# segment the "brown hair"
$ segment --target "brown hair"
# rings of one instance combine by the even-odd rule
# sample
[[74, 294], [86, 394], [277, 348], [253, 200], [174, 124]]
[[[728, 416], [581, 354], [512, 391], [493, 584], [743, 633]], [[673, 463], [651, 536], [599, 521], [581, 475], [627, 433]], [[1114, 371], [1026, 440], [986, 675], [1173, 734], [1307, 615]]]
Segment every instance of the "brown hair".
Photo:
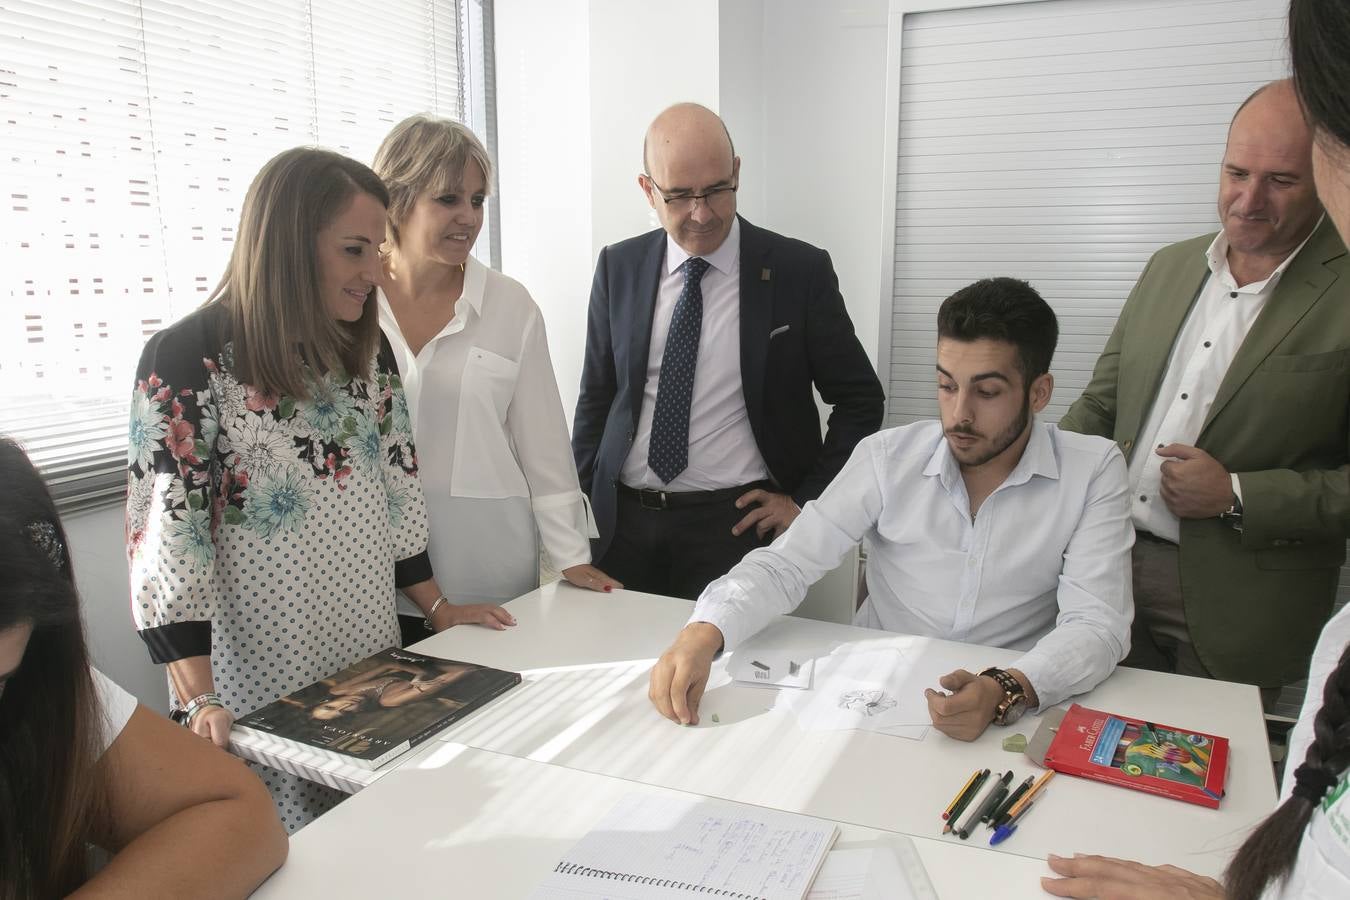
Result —
[[103, 721], [92, 678], [65, 534], [46, 486], [21, 449], [11, 441], [0, 438], [0, 479], [6, 486], [0, 514], [0, 631], [31, 624], [32, 631], [19, 669], [10, 677], [0, 698], [0, 874], [0, 900], [67, 895], [87, 879], [87, 844], [106, 820], [106, 800], [95, 771], [100, 750]]
[[1292, 870], [1306, 828], [1315, 809], [1327, 792], [1339, 782], [1339, 777], [1350, 765], [1350, 644], [1347, 644], [1336, 667], [1328, 677], [1323, 690], [1323, 703], [1313, 721], [1313, 737], [1303, 761], [1292, 774], [1296, 784], [1290, 796], [1250, 834], [1224, 872], [1228, 900], [1258, 900], [1269, 883], [1286, 879]]
[[378, 306], [368, 301], [359, 320], [350, 323], [333, 320], [320, 295], [316, 236], [336, 218], [359, 192], [371, 195], [387, 208], [390, 196], [379, 179], [367, 166], [331, 151], [303, 147], [285, 151], [264, 165], [250, 186], [243, 204], [235, 245], [224, 275], [209, 300], [228, 309], [235, 377], [263, 392], [305, 398], [317, 379], [331, 372], [368, 378], [379, 339]]
[[477, 162], [483, 171], [487, 192], [491, 192], [493, 166], [486, 149], [469, 128], [456, 121], [424, 115], [413, 115], [398, 123], [385, 138], [375, 155], [373, 169], [387, 186], [390, 196], [387, 231], [389, 243], [399, 245], [399, 229], [406, 220], [419, 196], [426, 192], [443, 193], [460, 188], [465, 168], [470, 161]]
[[1350, 146], [1350, 46], [1350, 10], [1342, 0], [1292, 0], [1289, 12], [1289, 38], [1294, 84], [1307, 120], [1326, 146], [1327, 137], [1343, 151]]

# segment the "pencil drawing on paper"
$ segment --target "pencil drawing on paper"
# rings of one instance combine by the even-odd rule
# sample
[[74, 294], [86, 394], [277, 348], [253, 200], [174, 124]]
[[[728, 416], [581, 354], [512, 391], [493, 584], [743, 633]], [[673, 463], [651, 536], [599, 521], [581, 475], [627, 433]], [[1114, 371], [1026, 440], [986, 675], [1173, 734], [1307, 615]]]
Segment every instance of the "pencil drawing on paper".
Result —
[[842, 693], [838, 704], [839, 708], [853, 711], [869, 717], [881, 714], [897, 706], [897, 700], [881, 690], [871, 689], [863, 690], [849, 690]]

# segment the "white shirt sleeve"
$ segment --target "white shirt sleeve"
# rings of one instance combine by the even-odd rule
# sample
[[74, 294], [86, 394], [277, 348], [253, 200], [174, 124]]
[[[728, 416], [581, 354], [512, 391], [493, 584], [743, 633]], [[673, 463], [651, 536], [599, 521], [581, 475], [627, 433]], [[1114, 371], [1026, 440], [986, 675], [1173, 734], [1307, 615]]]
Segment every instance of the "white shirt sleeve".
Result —
[[723, 633], [725, 651], [731, 651], [769, 624], [775, 616], [789, 613], [802, 602], [810, 586], [835, 567], [877, 521], [881, 513], [882, 495], [872, 449], [880, 444], [867, 437], [856, 446], [848, 462], [817, 499], [808, 503], [790, 527], [769, 546], [751, 551], [727, 575], [711, 583], [700, 596], [690, 621], [711, 623]]
[[98, 747], [100, 756], [109, 748], [125, 727], [138, 704], [135, 698], [96, 669], [91, 667], [91, 674], [104, 725]]
[[516, 388], [508, 410], [506, 424], [522, 471], [528, 484], [531, 503], [541, 540], [554, 567], [559, 571], [591, 561], [590, 538], [598, 537], [588, 503], [580, 488], [560, 396], [548, 347], [545, 326], [536, 307], [531, 313], [523, 334]]
[[1119, 450], [1113, 447], [1092, 477], [1083, 514], [1064, 553], [1057, 591], [1058, 611], [1055, 627], [1012, 665], [1029, 678], [1043, 708], [1057, 704], [1072, 695], [1090, 690], [1106, 678], [1128, 651], [1133, 610], [1131, 560], [1130, 550], [1134, 541], [1126, 463]]

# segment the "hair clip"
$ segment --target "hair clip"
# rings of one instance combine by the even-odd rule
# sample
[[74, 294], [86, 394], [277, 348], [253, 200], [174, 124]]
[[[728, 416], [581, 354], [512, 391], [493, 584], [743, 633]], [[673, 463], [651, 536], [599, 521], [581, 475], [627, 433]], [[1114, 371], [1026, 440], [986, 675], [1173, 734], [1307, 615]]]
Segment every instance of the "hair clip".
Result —
[[36, 521], [27, 526], [28, 537], [36, 548], [43, 552], [53, 566], [60, 570], [64, 568], [65, 552], [56, 528], [50, 521]]

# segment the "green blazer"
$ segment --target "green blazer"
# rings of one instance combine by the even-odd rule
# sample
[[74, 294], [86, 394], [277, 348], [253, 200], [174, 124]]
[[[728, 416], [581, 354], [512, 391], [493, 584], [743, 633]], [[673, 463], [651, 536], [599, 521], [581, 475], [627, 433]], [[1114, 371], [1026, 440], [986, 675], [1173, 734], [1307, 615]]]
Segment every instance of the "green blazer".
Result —
[[[1240, 477], [1245, 523], [1241, 533], [1217, 519], [1181, 519], [1179, 553], [1181, 584], [1187, 621], [1199, 658], [1216, 678], [1276, 687], [1304, 677], [1318, 634], [1331, 612], [1350, 527], [1350, 260], [1329, 219], [1323, 221], [1286, 272], [1244, 340], [1225, 376], [1196, 444]], [[1124, 306], [1085, 391], [1058, 424], [1063, 429], [1113, 438], [1129, 459], [1162, 380], [1173, 344], [1209, 273], [1206, 256], [1213, 233], [1163, 248], [1150, 259]]]

